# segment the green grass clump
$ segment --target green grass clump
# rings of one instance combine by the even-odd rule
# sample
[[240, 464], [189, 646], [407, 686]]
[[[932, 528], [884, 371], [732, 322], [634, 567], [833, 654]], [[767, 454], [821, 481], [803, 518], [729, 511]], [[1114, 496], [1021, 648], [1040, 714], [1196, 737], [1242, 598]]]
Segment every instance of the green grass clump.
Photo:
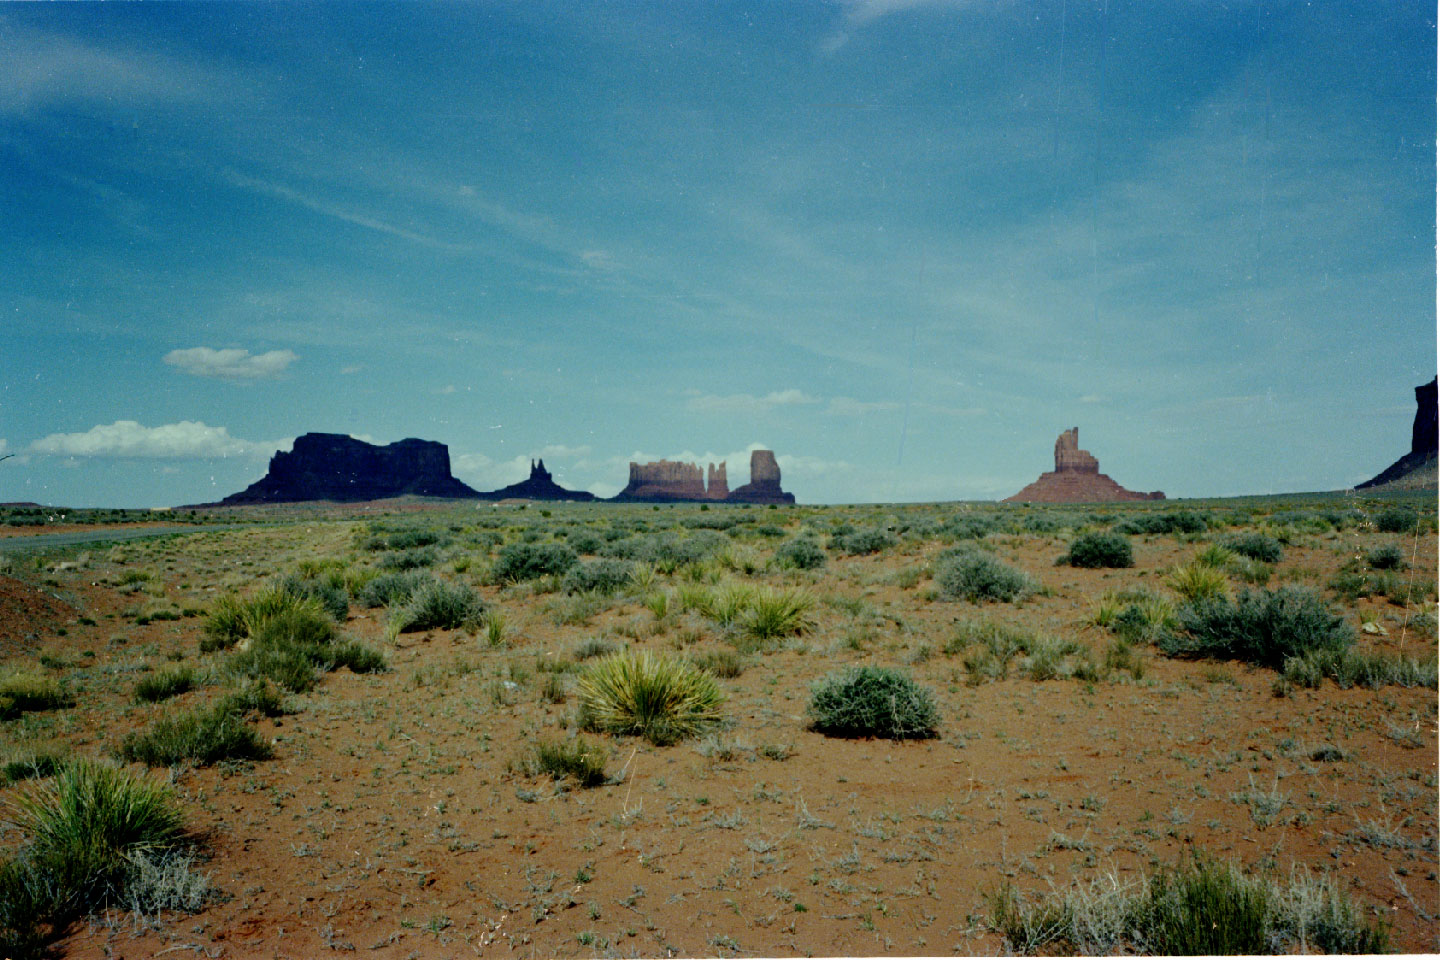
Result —
[[724, 698], [713, 676], [686, 662], [668, 656], [622, 651], [591, 664], [577, 679], [580, 725], [586, 729], [623, 735], [640, 735], [656, 745], [665, 745], [694, 736], [721, 719], [719, 707]]
[[1232, 551], [1218, 544], [1209, 544], [1196, 554], [1192, 562], [1199, 565], [1219, 569], [1225, 569], [1236, 556]]
[[544, 576], [562, 576], [579, 561], [574, 550], [567, 546], [559, 544], [514, 543], [501, 548], [492, 569], [491, 576], [500, 583], [534, 580]]
[[74, 700], [57, 679], [26, 672], [15, 672], [0, 676], [0, 720], [8, 720], [27, 712], [66, 708], [74, 705]]
[[245, 639], [268, 642], [278, 640], [302, 643], [328, 643], [335, 635], [335, 623], [317, 597], [297, 596], [278, 584], [272, 584], [243, 601], [232, 595], [223, 596], [216, 602], [206, 620], [200, 648], [202, 652], [228, 649]]
[[815, 621], [811, 613], [816, 603], [815, 597], [807, 591], [799, 589], [776, 590], [763, 588], [749, 593], [746, 609], [737, 617], [745, 646], [759, 648], [776, 639], [807, 633], [815, 627]]
[[879, 528], [841, 532], [833, 536], [829, 547], [836, 552], [851, 555], [862, 555], [879, 553], [896, 545], [898, 541], [896, 537], [887, 531]]
[[937, 734], [938, 712], [932, 694], [901, 672], [884, 667], [860, 666], [824, 678], [814, 686], [807, 711], [812, 729], [827, 735], [841, 737], [877, 736], [893, 739], [928, 738]]
[[1232, 552], [1251, 559], [1265, 563], [1278, 563], [1283, 557], [1283, 547], [1278, 539], [1258, 532], [1254, 532], [1226, 538], [1223, 546]]
[[1159, 647], [1168, 655], [1240, 660], [1280, 669], [1287, 658], [1322, 650], [1342, 650], [1353, 644], [1353, 630], [1317, 595], [1306, 588], [1286, 586], [1274, 591], [1243, 591], [1238, 599], [1214, 598], [1186, 606], [1179, 613], [1179, 630], [1166, 633], [1158, 639]]
[[570, 779], [582, 787], [595, 787], [605, 782], [606, 752], [581, 738], [571, 740], [541, 740], [534, 744], [515, 766], [526, 776], [549, 776], [557, 780]]
[[0, 954], [15, 956], [40, 956], [47, 940], [60, 935], [73, 918], [121, 901], [137, 875], [137, 862], [187, 846], [183, 819], [168, 788], [120, 769], [88, 761], [65, 763], [54, 775], [10, 802], [9, 817], [30, 839], [16, 857], [0, 864]]
[[1128, 568], [1134, 565], [1132, 548], [1128, 539], [1123, 534], [1091, 532], [1080, 535], [1071, 544], [1067, 553], [1059, 559], [1073, 567], [1090, 568]]
[[818, 542], [812, 538], [801, 536], [787, 541], [779, 546], [774, 553], [775, 560], [778, 565], [785, 568], [805, 570], [819, 569], [826, 564], [826, 554]]
[[196, 686], [196, 674], [190, 666], [186, 665], [144, 677], [135, 684], [134, 697], [137, 702], [158, 702], [187, 692]]
[[745, 660], [735, 651], [727, 650], [719, 650], [692, 657], [692, 661], [697, 667], [723, 679], [734, 679], [743, 674], [746, 666]]
[[333, 670], [344, 666], [354, 673], [375, 673], [388, 671], [388, 663], [382, 652], [361, 642], [354, 640], [332, 646], [327, 657]]
[[279, 588], [292, 596], [302, 599], [309, 597], [317, 600], [329, 615], [338, 622], [344, 622], [348, 615], [350, 595], [341, 578], [317, 577], [307, 578], [297, 574], [291, 574], [281, 579], [278, 584]]
[[990, 897], [990, 921], [1016, 953], [1075, 954], [1223, 955], [1316, 952], [1332, 954], [1381, 953], [1388, 948], [1388, 927], [1366, 923], [1335, 882], [1297, 871], [1287, 884], [1245, 874], [1235, 865], [1196, 856], [1179, 867], [1162, 869], [1143, 882], [1124, 882], [1110, 874], [1089, 883], [1077, 883], [1046, 900], [1030, 901], [1009, 884]]
[[41, 751], [15, 756], [0, 765], [0, 785], [18, 783], [27, 780], [51, 777], [63, 766], [65, 759], [62, 754], [45, 751]]
[[936, 564], [934, 579], [941, 598], [948, 600], [965, 600], [976, 603], [987, 601], [1000, 602], [1012, 602], [1033, 592], [1035, 588], [1033, 581], [1023, 573], [984, 553], [973, 552], [947, 557]]
[[1324, 679], [1329, 678], [1343, 689], [1360, 686], [1372, 689], [1389, 686], [1437, 688], [1437, 660], [1433, 657], [1423, 661], [1400, 654], [1369, 653], [1350, 648], [1321, 649], [1285, 659], [1281, 679], [1293, 685], [1314, 689], [1320, 687]]
[[454, 629], [462, 627], [478, 629], [484, 614], [484, 603], [474, 589], [466, 585], [431, 579], [414, 591], [408, 602], [392, 611], [388, 628], [392, 635], [429, 629]]
[[216, 705], [194, 709], [159, 719], [146, 730], [129, 734], [122, 742], [119, 752], [124, 760], [155, 766], [170, 766], [189, 761], [205, 767], [225, 760], [255, 760], [268, 758], [271, 750], [232, 702], [223, 701]]
[[1228, 596], [1230, 591], [1228, 579], [1222, 570], [1215, 566], [1193, 561], [1190, 563], [1176, 568], [1166, 577], [1166, 585], [1185, 601], [1191, 603]]
[[594, 561], [578, 563], [567, 572], [561, 582], [561, 589], [568, 594], [595, 593], [611, 595], [630, 585], [635, 566], [627, 561], [612, 559], [603, 559]]

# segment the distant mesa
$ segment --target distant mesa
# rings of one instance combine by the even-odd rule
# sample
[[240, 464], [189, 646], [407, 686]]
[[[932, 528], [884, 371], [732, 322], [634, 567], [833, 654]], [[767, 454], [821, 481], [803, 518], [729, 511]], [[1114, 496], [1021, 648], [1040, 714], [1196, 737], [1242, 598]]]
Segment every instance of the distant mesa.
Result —
[[751, 482], [733, 491], [729, 490], [725, 463], [709, 464], [707, 473], [703, 475], [698, 464], [664, 460], [643, 464], [631, 462], [629, 466], [629, 483], [613, 500], [617, 502], [701, 502], [712, 501], [759, 504], [794, 504], [794, 496], [781, 490], [780, 471], [772, 450], [756, 450], [751, 453]]
[[271, 459], [267, 474], [249, 487], [220, 501], [221, 505], [237, 505], [315, 501], [355, 502], [409, 496], [444, 498], [478, 498], [480, 494], [452, 476], [448, 449], [443, 443], [410, 438], [379, 447], [343, 434], [310, 433], [297, 437], [290, 452], [277, 452]]
[[542, 460], [531, 460], [531, 472], [526, 480], [492, 492], [478, 494], [481, 499], [496, 500], [523, 499], [549, 501], [593, 501], [596, 497], [589, 492], [568, 490], [555, 483], [550, 472], [546, 469]]
[[1430, 382], [1415, 388], [1417, 410], [1412, 426], [1412, 443], [1410, 451], [1372, 479], [1358, 485], [1355, 489], [1380, 490], [1384, 489], [1403, 490], [1433, 489], [1440, 485], [1440, 474], [1437, 470], [1437, 442], [1440, 438], [1440, 432], [1437, 428], [1437, 380], [1433, 377]]
[[1054, 453], [1055, 471], [1042, 474], [1035, 482], [1002, 502], [1064, 503], [1159, 500], [1165, 499], [1163, 492], [1141, 493], [1125, 489], [1108, 476], [1099, 472], [1098, 460], [1088, 452], [1078, 447], [1078, 426], [1061, 433], [1055, 443]]

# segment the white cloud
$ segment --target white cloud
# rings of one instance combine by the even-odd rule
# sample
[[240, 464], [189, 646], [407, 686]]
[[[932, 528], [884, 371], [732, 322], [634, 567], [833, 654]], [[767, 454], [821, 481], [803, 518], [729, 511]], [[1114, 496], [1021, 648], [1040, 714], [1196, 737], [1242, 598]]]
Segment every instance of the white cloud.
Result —
[[968, 0], [850, 0], [845, 6], [844, 24], [821, 43], [821, 50], [827, 54], [836, 52], [848, 42], [856, 31], [889, 15], [929, 6], [957, 6]]
[[232, 457], [263, 457], [288, 447], [292, 441], [253, 442], [230, 436], [225, 427], [213, 427], [199, 421], [185, 421], [148, 428], [133, 420], [121, 420], [109, 425], [98, 425], [83, 433], [51, 434], [30, 444], [30, 452], [47, 456], [122, 458], [203, 459]]
[[895, 411], [902, 408], [902, 404], [891, 401], [862, 401], [848, 397], [841, 396], [831, 398], [827, 409], [827, 413], [838, 416], [862, 416], [872, 413]]
[[762, 397], [749, 394], [716, 395], [710, 394], [698, 394], [691, 396], [687, 403], [688, 409], [710, 413], [741, 414], [755, 415], [767, 412], [778, 407], [821, 403], [819, 398], [813, 397], [797, 389], [791, 388], [781, 391], [773, 392]]
[[353, 375], [358, 373], [363, 369], [363, 365], [351, 365], [342, 368], [339, 372], [343, 375]]
[[518, 456], [509, 460], [497, 461], [483, 454], [476, 453], [456, 454], [451, 457], [452, 474], [469, 485], [483, 492], [511, 485], [525, 480], [530, 475], [530, 457]]
[[164, 362], [193, 375], [229, 380], [247, 380], [273, 378], [282, 372], [299, 357], [291, 350], [276, 350], [252, 356], [248, 350], [236, 348], [216, 349], [205, 347], [172, 350], [164, 356]]

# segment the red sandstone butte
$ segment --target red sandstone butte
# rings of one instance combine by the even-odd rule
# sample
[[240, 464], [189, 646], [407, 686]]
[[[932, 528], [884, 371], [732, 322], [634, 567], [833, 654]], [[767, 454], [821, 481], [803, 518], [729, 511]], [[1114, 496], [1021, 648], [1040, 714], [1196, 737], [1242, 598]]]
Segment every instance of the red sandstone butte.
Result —
[[1078, 426], [1061, 433], [1056, 441], [1054, 452], [1055, 470], [1043, 474], [1034, 482], [1003, 502], [1064, 503], [1153, 500], [1165, 500], [1163, 492], [1141, 493], [1125, 489], [1108, 476], [1099, 472], [1098, 460], [1087, 451], [1078, 447]]

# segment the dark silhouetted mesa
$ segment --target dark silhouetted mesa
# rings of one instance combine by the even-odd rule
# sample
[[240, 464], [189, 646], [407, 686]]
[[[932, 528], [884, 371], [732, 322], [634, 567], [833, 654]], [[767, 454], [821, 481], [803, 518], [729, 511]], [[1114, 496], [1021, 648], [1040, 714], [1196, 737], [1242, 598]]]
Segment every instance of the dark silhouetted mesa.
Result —
[[246, 489], [220, 501], [224, 505], [297, 502], [323, 500], [350, 502], [390, 498], [408, 495], [443, 498], [478, 498], [480, 494], [451, 475], [448, 448], [443, 443], [409, 438], [380, 447], [342, 434], [310, 433], [297, 438], [290, 452], [277, 452], [272, 458], [267, 475]]
[[592, 501], [596, 497], [589, 492], [568, 490], [555, 483], [550, 472], [546, 469], [542, 459], [537, 462], [532, 459], [530, 476], [526, 480], [495, 491], [479, 494], [483, 500], [523, 499], [557, 501]]
[[1163, 492], [1142, 493], [1125, 489], [1108, 476], [1099, 472], [1098, 460], [1087, 451], [1078, 447], [1078, 426], [1060, 434], [1055, 444], [1054, 454], [1055, 470], [1041, 475], [1037, 480], [1005, 501], [1049, 503], [1164, 500]]
[[1437, 380], [1432, 378], [1429, 383], [1415, 388], [1417, 410], [1412, 427], [1412, 446], [1409, 452], [1372, 479], [1358, 485], [1355, 489], [1424, 489], [1437, 487], [1437, 448], [1440, 444], [1440, 432], [1437, 428]]
[[703, 473], [697, 464], [664, 460], [643, 464], [631, 462], [629, 466], [629, 483], [613, 500], [619, 502], [669, 502], [714, 501], [759, 504], [788, 504], [796, 502], [793, 496], [780, 488], [780, 471], [773, 452], [768, 450], [756, 450], [751, 453], [751, 482], [733, 491], [729, 490], [725, 463], [709, 464], [707, 473]]

